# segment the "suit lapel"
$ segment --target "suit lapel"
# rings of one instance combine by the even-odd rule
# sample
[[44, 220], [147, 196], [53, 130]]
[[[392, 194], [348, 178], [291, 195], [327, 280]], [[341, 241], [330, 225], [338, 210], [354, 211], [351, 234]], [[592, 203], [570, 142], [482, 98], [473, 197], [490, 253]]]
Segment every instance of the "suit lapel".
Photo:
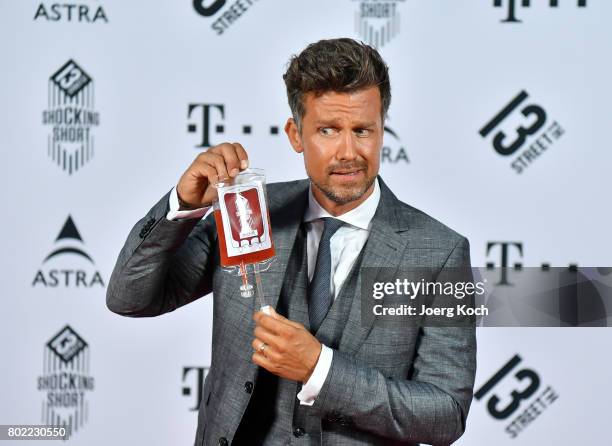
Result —
[[[399, 233], [405, 229], [395, 213], [401, 203], [388, 188], [379, 176], [378, 178], [381, 189], [381, 197], [375, 214], [372, 221], [371, 230], [366, 243], [360, 268], [370, 267], [375, 268], [393, 268], [397, 270], [406, 247], [405, 242]], [[339, 346], [340, 350], [352, 355], [357, 351], [370, 331], [375, 318], [369, 317], [365, 318], [365, 325], [362, 321], [361, 306], [361, 270], [357, 277], [354, 298], [347, 323]]]
[[[300, 180], [285, 191], [272, 196], [268, 195], [270, 216], [272, 224], [272, 236], [275, 244], [276, 256], [269, 268], [262, 275], [262, 283], [264, 290], [266, 304], [276, 308], [297, 234], [308, 202], [308, 192], [309, 180]], [[366, 243], [360, 268], [367, 267], [381, 268], [382, 267], [398, 269], [406, 246], [405, 241], [399, 234], [408, 228], [405, 220], [398, 218], [397, 211], [401, 204], [379, 175], [378, 179], [381, 190], [381, 198], [372, 222], [371, 230]], [[338, 348], [349, 354], [354, 354], [362, 344], [372, 327], [375, 318], [365, 318], [366, 324], [362, 324], [361, 305], [361, 274], [358, 274], [355, 290], [355, 298], [351, 307], [347, 323]], [[258, 310], [253, 299], [254, 311]]]
[[270, 217], [272, 225], [272, 236], [275, 248], [275, 258], [269, 268], [261, 274], [266, 304], [276, 308], [287, 269], [289, 258], [293, 249], [295, 241], [308, 201], [308, 180], [300, 180], [286, 192], [277, 194], [273, 197], [268, 194]]

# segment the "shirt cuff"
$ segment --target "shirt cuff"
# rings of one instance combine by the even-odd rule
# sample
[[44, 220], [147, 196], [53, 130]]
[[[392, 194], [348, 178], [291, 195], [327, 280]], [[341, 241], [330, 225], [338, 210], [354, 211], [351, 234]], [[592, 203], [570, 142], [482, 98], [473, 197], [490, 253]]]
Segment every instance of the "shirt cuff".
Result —
[[300, 401], [300, 405], [312, 406], [315, 400], [322, 388], [331, 367], [333, 356], [333, 350], [323, 344], [322, 345], [321, 352], [317, 363], [313, 372], [307, 382], [303, 385], [301, 390], [297, 395], [297, 397]]
[[167, 220], [188, 219], [197, 218], [201, 218], [205, 216], [211, 208], [211, 206], [208, 206], [192, 210], [180, 210], [180, 204], [178, 199], [178, 195], [175, 186], [171, 192], [169, 198], [169, 210], [166, 216]]

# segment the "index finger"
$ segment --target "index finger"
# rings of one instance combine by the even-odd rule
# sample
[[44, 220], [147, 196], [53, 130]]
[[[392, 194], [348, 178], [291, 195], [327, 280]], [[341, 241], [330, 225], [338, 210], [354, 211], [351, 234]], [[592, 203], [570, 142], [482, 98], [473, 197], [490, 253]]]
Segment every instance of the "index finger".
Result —
[[256, 322], [256, 324], [278, 335], [282, 335], [287, 328], [287, 324], [264, 313], [258, 310], [253, 316], [253, 318]]
[[278, 313], [272, 308], [270, 307], [272, 313], [269, 315], [280, 321], [295, 328], [301, 328], [304, 326], [303, 325], [297, 322], [291, 320]]
[[240, 168], [241, 170], [245, 170], [249, 166], [248, 155], [246, 151], [240, 143], [236, 142], [232, 144], [236, 151], [237, 156], [240, 161]]
[[226, 169], [230, 177], [234, 177], [239, 173], [240, 169], [241, 162], [238, 156], [237, 151], [233, 144], [223, 144], [218, 147], [220, 153], [224, 160], [226, 167]]

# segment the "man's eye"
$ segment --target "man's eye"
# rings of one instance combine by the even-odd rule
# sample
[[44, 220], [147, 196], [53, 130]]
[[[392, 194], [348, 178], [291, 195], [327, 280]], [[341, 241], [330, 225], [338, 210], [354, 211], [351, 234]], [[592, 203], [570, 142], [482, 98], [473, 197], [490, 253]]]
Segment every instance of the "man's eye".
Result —
[[370, 130], [368, 129], [357, 129], [354, 131], [357, 136], [361, 137], [365, 137], [370, 135]]
[[334, 128], [328, 127], [324, 127], [319, 129], [320, 133], [325, 136], [329, 136], [333, 135], [336, 131]]

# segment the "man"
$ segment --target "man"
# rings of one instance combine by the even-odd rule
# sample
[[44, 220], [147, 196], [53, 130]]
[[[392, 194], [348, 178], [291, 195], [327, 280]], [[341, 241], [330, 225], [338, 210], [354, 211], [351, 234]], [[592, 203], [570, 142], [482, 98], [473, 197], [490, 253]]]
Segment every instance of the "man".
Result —
[[391, 98], [387, 67], [375, 49], [349, 39], [333, 39], [310, 44], [299, 56], [294, 56], [284, 76], [292, 115], [284, 128], [295, 151], [302, 154], [309, 180], [271, 184], [266, 188], [277, 260], [263, 275], [266, 298], [273, 309], [269, 316], [255, 307], [254, 299], [238, 297], [240, 279], [220, 269], [217, 233], [213, 216], [201, 219], [216, 195], [214, 184], [220, 178], [234, 177], [248, 166], [248, 154], [240, 144], [221, 144], [199, 155], [179, 180], [178, 186], [161, 199], [133, 229], [119, 257], [108, 288], [107, 305], [114, 312], [128, 316], [153, 316], [169, 312], [212, 291], [214, 300], [212, 358], [200, 406], [196, 444], [269, 444], [350, 445], [373, 444], [450, 444], [463, 433], [473, 391], [476, 346], [474, 328], [455, 328], [395, 326], [393, 330], [361, 315], [360, 292], [361, 267], [429, 267], [438, 271], [469, 265], [468, 240], [423, 213], [399, 201], [378, 176], [385, 117]]

